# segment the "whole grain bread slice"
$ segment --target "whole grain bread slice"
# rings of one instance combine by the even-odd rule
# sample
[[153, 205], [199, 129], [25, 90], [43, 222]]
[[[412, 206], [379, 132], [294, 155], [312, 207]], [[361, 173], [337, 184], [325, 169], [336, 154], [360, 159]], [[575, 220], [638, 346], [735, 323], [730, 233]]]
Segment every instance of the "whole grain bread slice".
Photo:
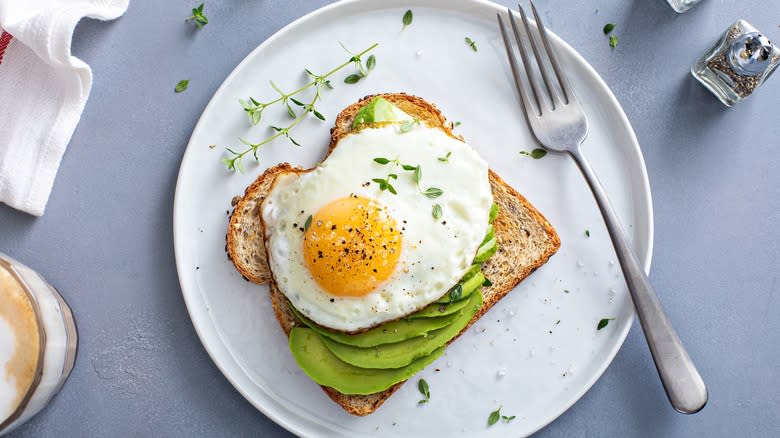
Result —
[[[560, 248], [560, 240], [555, 230], [545, 217], [518, 192], [490, 169], [489, 178], [495, 202], [499, 205], [500, 211], [494, 222], [495, 235], [499, 246], [498, 252], [484, 264], [482, 270], [493, 285], [481, 288], [484, 299], [482, 306], [468, 325], [456, 338], [517, 285], [521, 281], [546, 262]], [[260, 284], [269, 283], [269, 292], [276, 318], [286, 335], [298, 323], [283, 294], [277, 289], [268, 266], [264, 243], [260, 207], [277, 176], [289, 172], [306, 172], [283, 162], [266, 170], [247, 188], [243, 196], [235, 202], [228, 226], [226, 249], [229, 257], [242, 276], [249, 281]], [[428, 126], [440, 128], [453, 138], [463, 139], [451, 131], [453, 127], [434, 105], [418, 97], [400, 93], [388, 93], [381, 96]], [[347, 395], [327, 387], [322, 387], [326, 394], [350, 414], [363, 416], [372, 413], [405, 382], [401, 382], [382, 392], [368, 395]], [[326, 158], [341, 139], [352, 131], [352, 122], [359, 109], [370, 101], [374, 96], [367, 96], [343, 110], [337, 117], [335, 125], [331, 130], [331, 139]]]

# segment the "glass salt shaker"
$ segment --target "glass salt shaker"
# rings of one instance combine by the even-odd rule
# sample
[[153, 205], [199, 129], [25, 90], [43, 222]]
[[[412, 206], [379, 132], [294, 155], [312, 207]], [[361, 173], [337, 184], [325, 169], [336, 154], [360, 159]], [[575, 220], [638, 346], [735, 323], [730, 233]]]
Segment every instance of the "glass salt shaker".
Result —
[[728, 29], [717, 43], [701, 58], [692, 67], [691, 74], [729, 107], [747, 98], [773, 73], [780, 63], [780, 49], [749, 23], [743, 20], [739, 20]]
[[0, 435], [4, 435], [24, 423], [46, 406], [66, 381], [74, 365], [77, 347], [77, 331], [71, 310], [57, 290], [35, 271], [0, 252]]
[[666, 0], [669, 4], [675, 11], [679, 13], [683, 13], [687, 11], [692, 7], [700, 2], [702, 0]]

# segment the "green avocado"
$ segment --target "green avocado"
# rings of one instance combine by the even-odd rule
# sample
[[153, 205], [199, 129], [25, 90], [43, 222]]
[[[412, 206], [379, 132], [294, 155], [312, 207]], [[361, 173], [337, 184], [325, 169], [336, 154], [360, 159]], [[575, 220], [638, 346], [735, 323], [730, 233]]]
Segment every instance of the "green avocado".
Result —
[[337, 357], [345, 362], [358, 367], [375, 369], [400, 368], [407, 366], [418, 359], [427, 356], [437, 349], [443, 346], [466, 326], [476, 313], [482, 304], [482, 293], [475, 293], [469, 298], [468, 303], [458, 315], [457, 319], [447, 326], [429, 333], [425, 336], [421, 336], [396, 343], [367, 348], [363, 348], [342, 344], [327, 338], [322, 339], [328, 349]]
[[407, 317], [411, 319], [437, 317], [456, 313], [465, 307], [467, 303], [467, 300], [459, 300], [451, 303], [448, 301], [445, 303], [434, 302], [428, 305], [419, 311], [412, 314]]
[[371, 347], [384, 344], [389, 344], [424, 335], [429, 332], [445, 327], [454, 321], [457, 317], [456, 313], [429, 318], [407, 319], [401, 319], [387, 323], [381, 325], [361, 333], [352, 335], [339, 332], [335, 332], [320, 326], [303, 315], [296, 309], [290, 305], [297, 318], [304, 324], [319, 334], [334, 341], [344, 344], [359, 347]]
[[413, 120], [413, 118], [385, 99], [381, 97], [375, 97], [367, 104], [360, 109], [356, 115], [352, 125], [353, 129], [360, 127], [361, 125], [379, 122], [400, 122]]
[[499, 213], [499, 208], [497, 204], [493, 202], [489, 215], [489, 223], [492, 223], [495, 219]]
[[303, 371], [318, 384], [333, 388], [344, 394], [357, 394], [364, 395], [376, 393], [384, 390], [395, 384], [411, 377], [438, 358], [444, 351], [445, 347], [441, 347], [403, 367], [394, 369], [370, 369], [357, 367], [344, 362], [337, 358], [325, 345], [321, 336], [311, 329], [300, 327], [295, 327], [290, 331], [289, 344], [292, 355]]
[[493, 238], [484, 243], [480, 246], [474, 259], [474, 263], [482, 263], [488, 260], [491, 256], [495, 254], [498, 248], [497, 242], [494, 236]]
[[472, 268], [467, 273], [459, 282], [460, 288], [460, 294], [453, 298], [453, 292], [458, 286], [452, 288], [434, 303], [447, 303], [456, 302], [467, 298], [476, 290], [477, 290], [484, 280], [484, 276], [479, 269], [474, 270], [474, 267], [480, 268], [480, 265], [472, 265]]
[[492, 224], [489, 224], [488, 227], [487, 232], [480, 245], [481, 246], [489, 241], [495, 237], [495, 233], [494, 228]]

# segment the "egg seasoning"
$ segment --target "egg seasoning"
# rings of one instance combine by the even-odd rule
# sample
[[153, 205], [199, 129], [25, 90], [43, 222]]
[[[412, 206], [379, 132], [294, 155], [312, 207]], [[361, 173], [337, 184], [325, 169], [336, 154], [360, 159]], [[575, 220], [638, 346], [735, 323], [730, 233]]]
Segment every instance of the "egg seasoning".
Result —
[[397, 266], [401, 250], [401, 234], [394, 219], [390, 216], [386, 208], [376, 201], [352, 195], [348, 197], [335, 200], [322, 207], [313, 215], [311, 223], [304, 236], [304, 256], [308, 270], [319, 286], [332, 295], [358, 297], [367, 295], [393, 274]]

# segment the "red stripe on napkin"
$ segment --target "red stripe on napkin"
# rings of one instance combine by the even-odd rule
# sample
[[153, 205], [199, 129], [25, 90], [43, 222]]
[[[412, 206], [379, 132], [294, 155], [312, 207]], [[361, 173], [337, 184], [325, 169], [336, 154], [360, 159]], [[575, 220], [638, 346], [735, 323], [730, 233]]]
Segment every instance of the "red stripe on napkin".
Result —
[[3, 31], [1, 36], [0, 34], [0, 65], [2, 62], [5, 51], [7, 48], [13, 37], [12, 35], [4, 31]]

